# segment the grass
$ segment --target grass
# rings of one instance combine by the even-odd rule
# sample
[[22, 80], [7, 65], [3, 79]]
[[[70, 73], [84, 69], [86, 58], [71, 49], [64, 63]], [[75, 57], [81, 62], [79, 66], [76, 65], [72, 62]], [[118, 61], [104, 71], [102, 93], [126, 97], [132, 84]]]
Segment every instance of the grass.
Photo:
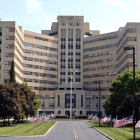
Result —
[[[133, 140], [133, 127], [132, 125], [128, 125], [118, 128], [115, 129], [111, 127], [111, 124], [107, 124], [107, 126], [106, 128], [106, 124], [101, 124], [101, 127], [99, 127], [99, 123], [97, 122], [89, 121], [91, 122], [87, 121], [87, 123], [88, 123], [104, 133], [113, 138], [116, 140]], [[140, 140], [140, 128], [136, 128], [136, 140]]]
[[33, 122], [29, 122], [18, 124], [14, 124], [10, 126], [4, 126], [0, 127], [0, 136], [29, 136], [40, 135], [44, 135], [49, 129], [51, 127], [57, 122], [53, 121], [43, 121], [45, 122], [38, 121], [36, 124], [33, 120]]

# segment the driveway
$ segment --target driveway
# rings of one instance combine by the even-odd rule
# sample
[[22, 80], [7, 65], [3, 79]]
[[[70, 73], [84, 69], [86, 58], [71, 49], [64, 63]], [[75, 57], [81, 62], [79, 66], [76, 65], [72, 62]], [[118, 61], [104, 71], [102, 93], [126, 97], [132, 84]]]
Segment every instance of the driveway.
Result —
[[0, 137], [0, 140], [20, 140], [18, 139], [23, 140], [39, 140], [37, 139], [42, 140], [72, 140], [76, 139], [83, 140], [108, 140], [108, 138], [107, 138], [101, 134], [85, 123], [85, 121], [58, 121], [57, 125], [48, 133], [49, 134], [43, 137]]

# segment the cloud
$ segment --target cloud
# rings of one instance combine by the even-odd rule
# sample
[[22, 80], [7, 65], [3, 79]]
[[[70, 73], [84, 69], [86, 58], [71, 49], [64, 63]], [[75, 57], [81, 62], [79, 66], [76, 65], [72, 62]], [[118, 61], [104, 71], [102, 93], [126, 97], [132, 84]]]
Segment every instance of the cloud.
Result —
[[105, 2], [119, 7], [125, 10], [129, 10], [129, 9], [126, 4], [120, 1], [116, 0], [102, 0]]
[[37, 0], [26, 0], [26, 4], [28, 9], [28, 12], [31, 13], [36, 11], [40, 9], [42, 5], [42, 3]]

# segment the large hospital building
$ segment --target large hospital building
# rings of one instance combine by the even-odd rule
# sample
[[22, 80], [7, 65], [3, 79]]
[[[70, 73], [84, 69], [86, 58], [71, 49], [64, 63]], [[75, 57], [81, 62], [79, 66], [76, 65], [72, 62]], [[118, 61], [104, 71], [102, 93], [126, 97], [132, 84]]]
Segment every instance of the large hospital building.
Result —
[[117, 74], [121, 74], [128, 68], [132, 69], [133, 65], [133, 54], [132, 50], [125, 52], [123, 48], [128, 46], [135, 47], [136, 51], [135, 60], [135, 64], [136, 70], [140, 70], [139, 57], [140, 48], [138, 47], [140, 44], [140, 23], [128, 23], [123, 27], [119, 27], [113, 32], [102, 34], [101, 35], [99, 30], [90, 30], [90, 26], [88, 22], [84, 22], [84, 16], [57, 16], [57, 22], [52, 22], [51, 30], [43, 30], [39, 33], [24, 30], [23, 26], [18, 26], [16, 22], [10, 21], [0, 21], [0, 62], [1, 66], [0, 75], [0, 83], [5, 83], [9, 82], [11, 65], [13, 59], [14, 63], [16, 75], [16, 81], [20, 83], [27, 81], [29, 86], [35, 91], [39, 99], [42, 100], [42, 106], [39, 110], [39, 113], [42, 113], [44, 107], [44, 112], [48, 114], [52, 113], [55, 114], [59, 113], [64, 114], [69, 114], [70, 108], [70, 101], [71, 89], [72, 91], [72, 111], [84, 115], [89, 114], [89, 108], [91, 113], [95, 114], [99, 109], [99, 80], [100, 82], [100, 98], [101, 100], [100, 105], [102, 113], [104, 114], [104, 110], [103, 105], [110, 92], [109, 90], [112, 80], [115, 79]]

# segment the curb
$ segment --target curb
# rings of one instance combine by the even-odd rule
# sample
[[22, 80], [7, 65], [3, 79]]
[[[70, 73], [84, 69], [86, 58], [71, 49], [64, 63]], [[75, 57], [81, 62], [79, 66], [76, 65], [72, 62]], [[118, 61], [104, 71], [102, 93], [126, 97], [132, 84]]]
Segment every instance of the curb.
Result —
[[49, 129], [44, 135], [40, 135], [28, 136], [0, 136], [1, 137], [19, 137], [17, 138], [22, 137], [42, 137], [47, 135], [51, 130], [51, 128], [52, 130], [54, 126], [55, 128], [55, 125], [59, 122], [57, 122], [50, 128]]
[[99, 130], [93, 126], [89, 124], [86, 122], [85, 123], [90, 126], [97, 131], [106, 137], [111, 140], [116, 140], [106, 134]]

